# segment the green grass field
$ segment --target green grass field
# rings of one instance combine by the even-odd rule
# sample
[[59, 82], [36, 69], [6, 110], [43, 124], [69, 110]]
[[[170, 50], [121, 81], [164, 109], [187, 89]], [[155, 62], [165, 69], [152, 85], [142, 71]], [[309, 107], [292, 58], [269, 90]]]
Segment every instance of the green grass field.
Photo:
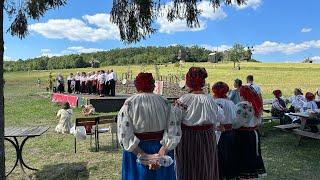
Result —
[[[114, 150], [110, 144], [111, 139], [109, 135], [104, 135], [100, 138], [102, 147], [100, 152], [94, 152], [89, 146], [89, 140], [78, 142], [78, 153], [74, 155], [73, 148], [73, 136], [69, 135], [62, 135], [54, 133], [54, 128], [58, 121], [55, 116], [56, 112], [60, 107], [51, 103], [50, 99], [41, 94], [45, 91], [46, 81], [50, 71], [33, 71], [29, 72], [22, 72], [6, 73], [5, 78], [6, 82], [5, 87], [5, 127], [16, 126], [49, 125], [51, 129], [43, 136], [29, 140], [25, 146], [24, 155], [25, 161], [30, 165], [40, 169], [38, 172], [28, 172], [30, 179], [120, 179], [121, 169], [121, 150]], [[203, 66], [207, 69], [209, 76], [207, 80], [211, 83], [219, 80], [226, 81], [230, 86], [235, 78], [245, 79], [246, 75], [253, 74], [257, 84], [261, 85], [264, 98], [271, 98], [273, 89], [281, 89], [286, 97], [291, 95], [294, 88], [297, 87], [301, 88], [304, 92], [309, 91], [315, 92], [320, 85], [320, 77], [318, 74], [320, 69], [320, 65], [310, 64], [280, 64], [258, 63], [242, 63], [240, 71], [232, 70], [233, 64], [222, 64], [199, 63], [195, 64], [185, 64], [181, 72], [186, 73], [188, 68], [193, 65], [199, 66]], [[265, 125], [265, 137], [262, 138], [262, 151], [268, 175], [265, 179], [320, 179], [320, 141], [309, 139], [304, 140], [302, 146], [297, 146], [297, 138], [292, 134], [278, 131], [271, 127], [278, 122]], [[154, 67], [150, 66], [143, 67], [139, 66], [115, 66], [111, 67], [105, 67], [100, 69], [113, 68], [119, 76], [130, 68], [135, 75], [143, 69], [150, 72], [155, 72]], [[14, 148], [10, 144], [6, 143], [6, 162], [8, 170], [13, 165], [15, 158]], [[179, 74], [180, 69], [172, 65], [164, 66], [159, 67], [161, 75], [175, 74]], [[7, 179], [24, 179], [26, 178], [18, 167]], [[56, 70], [52, 71], [53, 75], [60, 72], [66, 75], [70, 72], [85, 71], [91, 71], [91, 69], [76, 69], [71, 70]], [[42, 83], [40, 88], [36, 84], [37, 78], [40, 78]], [[79, 109], [75, 109], [75, 116], [79, 116]]]

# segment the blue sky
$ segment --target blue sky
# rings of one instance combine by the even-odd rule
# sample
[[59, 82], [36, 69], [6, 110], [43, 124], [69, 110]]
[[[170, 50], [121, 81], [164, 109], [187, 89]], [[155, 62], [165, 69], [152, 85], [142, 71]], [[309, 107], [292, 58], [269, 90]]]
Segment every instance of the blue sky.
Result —
[[[208, 2], [204, 1], [199, 4], [202, 14], [200, 18], [201, 27], [194, 29], [187, 28], [184, 21], [176, 21], [170, 24], [165, 18], [159, 17], [154, 25], [158, 30], [156, 34], [151, 35], [151, 37], [136, 44], [128, 45], [131, 46], [145, 46], [149, 45], [162, 46], [179, 44], [188, 46], [193, 45], [198, 45], [213, 50], [213, 49], [224, 50], [229, 48], [235, 43], [240, 43], [249, 46], [254, 46], [254, 53], [253, 57], [264, 62], [293, 62], [300, 61], [307, 57], [320, 61], [320, 24], [318, 18], [317, 11], [320, 6], [320, 0], [309, 0], [304, 3], [298, 3], [291, 0], [248, 0], [247, 5], [241, 6], [223, 6], [219, 9], [215, 11], [210, 7]], [[129, 47], [120, 41], [117, 27], [109, 22], [109, 15], [113, 1], [99, 0], [68, 0], [67, 5], [56, 10], [49, 11], [45, 16], [38, 21], [30, 21], [29, 28], [30, 32], [29, 36], [22, 40], [5, 33], [5, 59], [23, 59], [45, 55], [49, 56], [106, 50], [114, 48], [120, 48]], [[6, 16], [5, 27], [5, 31], [11, 23]]]

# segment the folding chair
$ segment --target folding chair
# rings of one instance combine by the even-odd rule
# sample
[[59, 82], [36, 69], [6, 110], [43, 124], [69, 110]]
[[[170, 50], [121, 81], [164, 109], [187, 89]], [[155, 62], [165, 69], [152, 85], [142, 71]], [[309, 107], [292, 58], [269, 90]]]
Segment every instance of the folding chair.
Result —
[[[79, 118], [76, 118], [75, 129], [76, 130], [78, 126], [84, 126], [86, 130], [86, 135], [90, 135], [90, 147], [92, 147], [92, 137], [94, 134], [95, 140], [95, 147], [97, 152], [98, 150], [97, 139], [97, 135], [95, 130], [93, 130], [93, 126], [97, 126], [97, 125], [99, 118], [97, 117], [83, 117]], [[75, 140], [74, 145], [75, 149], [74, 148], [76, 154], [76, 147], [77, 143], [76, 142], [76, 137]]]
[[[99, 134], [101, 133], [105, 133], [110, 132], [111, 129], [112, 139], [112, 145], [113, 143], [113, 138], [114, 140], [113, 135], [114, 133], [117, 134], [115, 129], [117, 128], [116, 121], [116, 117], [118, 116], [114, 115], [106, 115], [104, 116], [99, 116], [99, 119], [97, 125], [96, 131], [97, 135], [97, 140], [98, 148], [99, 150]], [[110, 128], [99, 128], [98, 126], [102, 124], [110, 124], [112, 125], [108, 127]]]

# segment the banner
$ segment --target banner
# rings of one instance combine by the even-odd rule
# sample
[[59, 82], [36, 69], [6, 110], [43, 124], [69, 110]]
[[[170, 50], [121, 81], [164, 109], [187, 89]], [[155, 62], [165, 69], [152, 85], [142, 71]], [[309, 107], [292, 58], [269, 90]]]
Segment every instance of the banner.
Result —
[[52, 96], [52, 102], [57, 103], [62, 103], [67, 102], [71, 105], [69, 106], [76, 107], [77, 107], [78, 97], [76, 96], [68, 95], [57, 93], [53, 93]]
[[155, 81], [155, 86], [154, 93], [159, 95], [163, 95], [163, 90], [164, 82], [162, 81]]

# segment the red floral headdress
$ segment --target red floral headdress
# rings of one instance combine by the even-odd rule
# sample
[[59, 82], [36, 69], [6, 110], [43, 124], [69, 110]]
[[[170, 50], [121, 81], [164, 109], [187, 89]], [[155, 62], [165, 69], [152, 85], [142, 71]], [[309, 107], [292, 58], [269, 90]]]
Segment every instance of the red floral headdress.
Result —
[[281, 90], [274, 90], [273, 93], [274, 94], [276, 98], [280, 98], [282, 94]]
[[206, 72], [205, 68], [195, 67], [191, 67], [186, 75], [186, 85], [193, 91], [198, 91], [202, 90], [202, 88], [205, 84], [205, 78], [209, 77], [208, 76], [207, 72]]
[[240, 89], [240, 96], [244, 98], [247, 101], [251, 103], [255, 112], [255, 116], [258, 117], [261, 115], [263, 108], [263, 102], [259, 95], [252, 89], [248, 86], [242, 86]]
[[155, 85], [155, 81], [152, 75], [152, 73], [139, 73], [134, 82], [136, 88], [138, 92], [153, 92]]
[[224, 82], [218, 81], [220, 82], [216, 82], [212, 87], [212, 92], [213, 92], [215, 97], [218, 98], [227, 98], [227, 94], [229, 91], [229, 86]]
[[309, 92], [307, 92], [305, 96], [305, 98], [309, 101], [313, 101], [315, 97], [315, 95], [313, 93]]

